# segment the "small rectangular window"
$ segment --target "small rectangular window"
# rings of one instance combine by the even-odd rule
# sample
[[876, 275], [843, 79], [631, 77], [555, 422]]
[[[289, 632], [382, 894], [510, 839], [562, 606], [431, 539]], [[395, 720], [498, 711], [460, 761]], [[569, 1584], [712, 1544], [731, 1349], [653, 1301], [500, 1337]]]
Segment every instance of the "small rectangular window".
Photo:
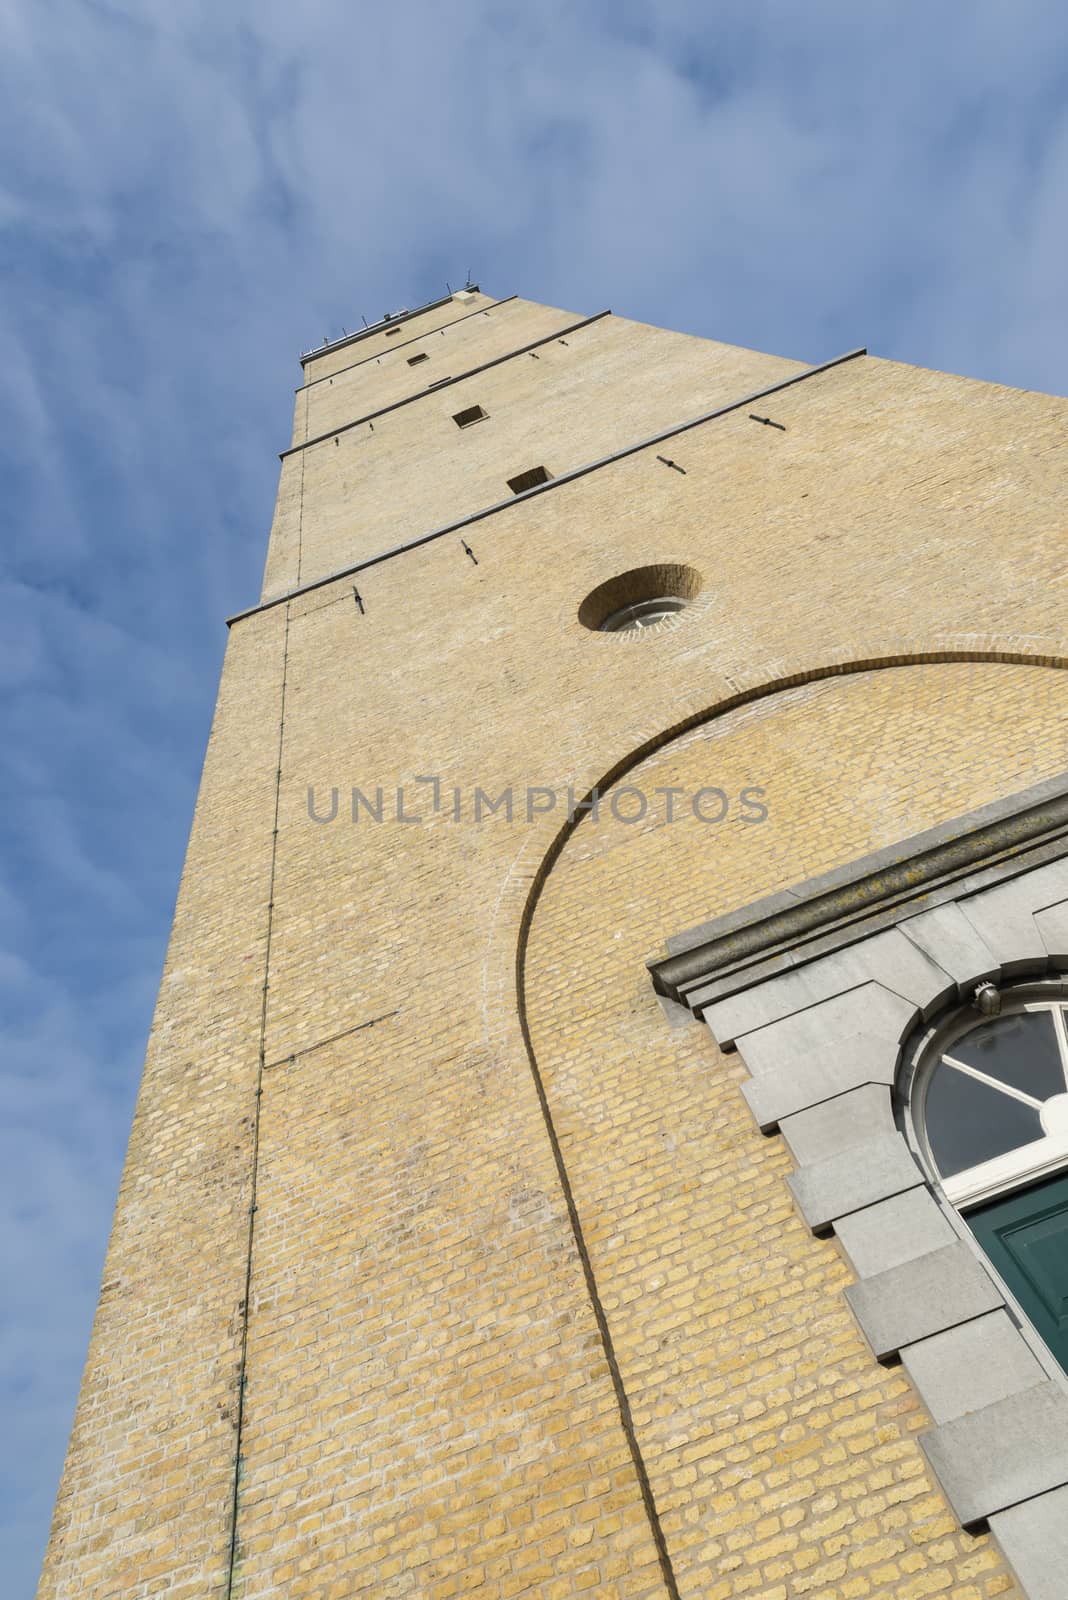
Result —
[[407, 365], [413, 366], [429, 359], [427, 352], [421, 352], [407, 359]]
[[543, 465], [539, 465], [523, 472], [511, 479], [507, 480], [508, 486], [514, 494], [520, 494], [538, 485], [551, 481], [552, 475]]
[[387, 337], [395, 335], [400, 332], [400, 326], [385, 329], [385, 336]]
[[488, 413], [479, 405], [474, 405], [453, 415], [453, 420], [460, 429], [465, 428], [487, 417]]

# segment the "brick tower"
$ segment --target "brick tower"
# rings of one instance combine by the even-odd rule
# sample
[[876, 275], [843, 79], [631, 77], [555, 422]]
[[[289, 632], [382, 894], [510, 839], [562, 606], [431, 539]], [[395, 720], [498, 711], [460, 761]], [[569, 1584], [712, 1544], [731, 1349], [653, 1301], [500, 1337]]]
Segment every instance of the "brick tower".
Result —
[[[466, 289], [305, 355], [259, 603], [231, 619], [228, 650], [70, 1449], [39, 1593], [50, 1600], [529, 1596], [683, 1600], [1052, 1596], [1068, 1514], [1068, 1396], [1056, 1338], [975, 1221], [1048, 1185], [1033, 1258], [1053, 1283], [1064, 1243], [1057, 1093], [944, 1062], [1036, 1026], [1064, 1041], [1060, 975], [1068, 964], [1065, 749], [1065, 401], [848, 353], [817, 367], [634, 323]], [[1043, 1171], [1025, 1165], [1034, 1137], [959, 1164], [944, 1142], [988, 1119], [951, 1098], [975, 1085], [1042, 1119]]]

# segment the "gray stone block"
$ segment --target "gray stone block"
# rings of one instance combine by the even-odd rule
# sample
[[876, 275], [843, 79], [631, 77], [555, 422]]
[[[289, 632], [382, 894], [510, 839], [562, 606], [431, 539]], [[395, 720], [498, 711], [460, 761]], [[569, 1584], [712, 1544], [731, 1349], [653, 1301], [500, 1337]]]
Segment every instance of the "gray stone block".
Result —
[[743, 1084], [742, 1093], [758, 1125], [766, 1132], [773, 1130], [785, 1118], [832, 1099], [868, 1083], [892, 1085], [896, 1074], [900, 1046], [896, 1040], [858, 1033], [849, 1035], [818, 1053], [801, 1054]]
[[[782, 977], [795, 975], [803, 966], [791, 951], [779, 951], [762, 961], [747, 983], [738, 983], [736, 988], [729, 978], [707, 975], [679, 986], [680, 996], [701, 1020], [709, 1021], [716, 1007], [741, 1001], [754, 996], [752, 1028], [764, 1026], [792, 1012], [793, 1007], [771, 998], [771, 987]], [[725, 1050], [733, 1048], [733, 1032], [726, 1030], [722, 1039], [714, 1029], [717, 1040]], [[768, 996], [766, 1003], [761, 1003], [760, 997]]]
[[1059, 859], [1050, 861], [1027, 872], [1017, 881], [1026, 881], [1033, 898], [1033, 903], [1036, 908], [1046, 907], [1068, 899], [1068, 851]]
[[1068, 964], [1068, 900], [1035, 912], [1034, 921], [1047, 953], [1049, 959], [1055, 965], [1062, 968]]
[[915, 1005], [875, 983], [869, 983], [805, 1009], [748, 1034], [739, 1043], [739, 1052], [754, 1077], [785, 1067], [795, 1067], [802, 1060], [834, 1049], [851, 1036], [859, 1034], [887, 1040], [896, 1047], [911, 1027], [918, 1011]]
[[1068, 1589], [1068, 1487], [1059, 1487], [990, 1516], [990, 1527], [1024, 1594], [1031, 1600], [1063, 1600]]
[[1046, 963], [1046, 949], [1034, 920], [1038, 885], [1034, 883], [1037, 873], [1022, 876], [958, 902], [962, 913], [997, 958], [1004, 977], [1041, 969]]
[[890, 1088], [883, 1084], [866, 1084], [832, 1099], [780, 1120], [780, 1130], [797, 1166], [810, 1166], [879, 1136], [895, 1134]]
[[[871, 981], [911, 1002], [925, 1015], [956, 992], [956, 982], [928, 954], [893, 928], [765, 981], [705, 1008], [703, 1015], [721, 1046], [729, 1046], [742, 1036]], [[698, 1004], [700, 995], [693, 995], [690, 1003]]]
[[671, 1029], [678, 1030], [696, 1022], [692, 1012], [685, 1006], [667, 996], [657, 995], [657, 1000]]
[[864, 1335], [878, 1360], [892, 1359], [904, 1347], [1000, 1307], [1004, 1300], [967, 1244], [961, 1240], [846, 1287], [845, 1296]]
[[790, 1175], [787, 1182], [802, 1217], [815, 1232], [824, 1231], [839, 1218], [923, 1183], [922, 1175], [904, 1140], [895, 1132], [882, 1135], [852, 1147], [810, 1167], [805, 1167]]
[[999, 877], [998, 865], [980, 866], [960, 882], [956, 900], [961, 901], [994, 888], [999, 884], [1026, 884], [1033, 910], [1048, 906], [1068, 897], [1068, 853], [1064, 849], [1062, 839], [1059, 853], [1023, 871], [1016, 870]]
[[947, 1422], [1046, 1381], [1048, 1376], [1025, 1340], [1004, 1310], [999, 1310], [902, 1348], [901, 1360], [935, 1423]]
[[975, 1528], [997, 1513], [1068, 1483], [1068, 1396], [1057, 1382], [1048, 1381], [954, 1420], [920, 1437], [921, 1446], [954, 1512], [964, 1527]]
[[959, 1237], [927, 1188], [912, 1189], [842, 1218], [836, 1222], [835, 1232], [844, 1254], [859, 1278], [871, 1277], [956, 1242]]
[[900, 923], [900, 932], [931, 957], [950, 974], [958, 985], [967, 986], [983, 980], [995, 980], [1000, 974], [1000, 964], [978, 931], [956, 904], [948, 903]]

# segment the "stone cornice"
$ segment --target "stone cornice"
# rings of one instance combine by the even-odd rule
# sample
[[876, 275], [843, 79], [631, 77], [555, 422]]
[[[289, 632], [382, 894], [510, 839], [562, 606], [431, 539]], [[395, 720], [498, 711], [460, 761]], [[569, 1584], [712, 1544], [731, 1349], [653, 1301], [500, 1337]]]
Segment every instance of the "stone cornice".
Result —
[[794, 969], [965, 893], [991, 886], [1064, 853], [1068, 834], [1068, 776], [1067, 772], [805, 882], [762, 899], [667, 940], [668, 955], [648, 963], [657, 991], [696, 1010], [783, 971]]

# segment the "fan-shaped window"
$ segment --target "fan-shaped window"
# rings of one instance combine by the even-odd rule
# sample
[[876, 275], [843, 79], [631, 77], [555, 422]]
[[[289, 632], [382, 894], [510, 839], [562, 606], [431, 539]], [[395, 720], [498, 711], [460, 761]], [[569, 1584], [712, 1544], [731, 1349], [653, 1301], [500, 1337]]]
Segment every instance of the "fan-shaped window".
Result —
[[1034, 1001], [1015, 1005], [1005, 996], [1002, 1014], [967, 1024], [943, 1046], [921, 1083], [921, 1121], [928, 1152], [948, 1196], [959, 1206], [1026, 1181], [1057, 1163], [1068, 1163], [1068, 1037], [1065, 1026], [1065, 1005], [1056, 1001]]
[[1018, 1305], [1067, 1372], [1068, 1363], [1068, 1005], [1059, 999], [1020, 1000], [988, 990], [991, 1006], [1001, 1006], [999, 1015], [962, 1021], [939, 1040], [935, 1055], [918, 1078], [912, 1116], [947, 1198], [956, 1206]]

